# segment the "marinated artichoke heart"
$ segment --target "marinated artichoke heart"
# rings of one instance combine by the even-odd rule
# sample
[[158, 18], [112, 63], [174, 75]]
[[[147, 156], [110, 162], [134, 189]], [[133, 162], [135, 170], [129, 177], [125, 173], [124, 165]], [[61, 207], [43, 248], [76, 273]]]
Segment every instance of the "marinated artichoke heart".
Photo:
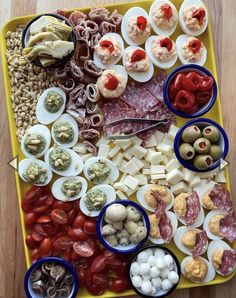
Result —
[[72, 161], [71, 162], [71, 157], [69, 153], [66, 151], [60, 148], [55, 148], [57, 149], [52, 150], [49, 155], [49, 162], [52, 168], [56, 170], [63, 171], [67, 170], [70, 166]]
[[42, 32], [35, 35], [31, 36], [30, 37], [27, 44], [28, 47], [31, 47], [44, 41], [53, 41], [58, 40], [60, 39], [58, 35], [52, 32]]
[[95, 183], [100, 183], [105, 181], [108, 177], [111, 171], [111, 170], [106, 164], [104, 161], [100, 160], [101, 161], [96, 162], [89, 167], [88, 170], [88, 174], [91, 181]]
[[25, 150], [29, 153], [36, 156], [42, 152], [45, 148], [46, 144], [46, 142], [45, 138], [41, 135], [32, 133], [33, 134], [27, 134], [24, 144]]
[[54, 126], [54, 134], [57, 141], [61, 143], [69, 143], [73, 141], [74, 137], [74, 131], [71, 125], [70, 125], [68, 121], [63, 121], [56, 123]]
[[86, 206], [89, 211], [98, 211], [102, 209], [102, 208], [105, 204], [107, 200], [106, 195], [105, 193], [100, 190], [95, 190], [91, 189], [93, 190], [88, 191], [87, 195], [86, 193], [85, 201], [84, 201]]
[[75, 196], [79, 194], [82, 188], [82, 183], [76, 179], [67, 179], [62, 185], [61, 189], [64, 195], [70, 198]]
[[22, 174], [25, 180], [29, 183], [38, 184], [44, 184], [48, 177], [47, 176], [47, 169], [44, 168], [39, 166], [36, 162], [32, 162], [28, 167], [24, 173]]
[[55, 113], [59, 111], [63, 104], [63, 97], [58, 93], [54, 91], [49, 91], [44, 101], [44, 106], [47, 111], [51, 113]]

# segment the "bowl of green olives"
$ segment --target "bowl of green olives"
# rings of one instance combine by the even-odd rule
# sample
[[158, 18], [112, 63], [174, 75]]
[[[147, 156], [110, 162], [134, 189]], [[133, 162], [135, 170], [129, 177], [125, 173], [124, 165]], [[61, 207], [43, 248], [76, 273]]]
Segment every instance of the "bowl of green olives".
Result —
[[188, 121], [185, 125], [180, 128], [175, 137], [174, 142], [174, 150], [177, 158], [182, 165], [186, 168], [192, 171], [199, 172], [207, 172], [212, 170], [220, 166], [220, 160], [226, 158], [228, 152], [229, 146], [227, 134], [221, 126], [213, 120], [205, 118], [199, 118], [194, 120]]

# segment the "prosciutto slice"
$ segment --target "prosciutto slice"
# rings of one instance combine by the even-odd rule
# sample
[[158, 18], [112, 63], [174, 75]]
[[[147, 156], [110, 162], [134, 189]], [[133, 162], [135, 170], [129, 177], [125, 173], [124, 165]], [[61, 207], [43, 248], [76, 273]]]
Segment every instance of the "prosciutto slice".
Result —
[[92, 8], [88, 14], [90, 19], [91, 20], [95, 22], [99, 25], [108, 18], [109, 11], [105, 8], [101, 7], [97, 8]]
[[96, 146], [90, 142], [88, 141], [84, 141], [84, 145], [88, 152], [92, 153], [95, 157], [96, 156], [98, 152], [98, 150], [97, 146]]
[[119, 14], [117, 10], [114, 10], [110, 16], [108, 17], [107, 21], [115, 25], [116, 26], [116, 30], [117, 32], [120, 28], [123, 17], [121, 14]]
[[187, 212], [185, 217], [186, 225], [189, 226], [193, 225], [193, 224], [200, 213], [201, 209], [200, 200], [198, 195], [196, 191], [194, 191], [187, 199]]
[[222, 210], [231, 211], [233, 207], [232, 202], [231, 196], [229, 192], [224, 186], [217, 184], [215, 184], [213, 188], [209, 194], [209, 196], [213, 203], [217, 208]]
[[97, 23], [91, 20], [87, 20], [86, 22], [85, 20], [86, 28], [88, 31], [90, 35], [96, 34], [98, 31], [99, 27]]
[[102, 36], [108, 33], [115, 32], [116, 32], [116, 27], [115, 25], [110, 23], [110, 22], [105, 21], [101, 23], [99, 27], [99, 32], [100, 32]]
[[83, 12], [77, 11], [75, 11], [71, 13], [69, 17], [69, 21], [72, 26], [74, 27], [78, 25], [83, 21], [87, 19], [87, 17]]
[[234, 211], [233, 211], [229, 213], [226, 216], [220, 220], [220, 231], [223, 236], [230, 242], [234, 242], [236, 239], [236, 215]]
[[88, 46], [86, 42], [79, 42], [77, 45], [76, 50], [74, 55], [74, 59], [77, 65], [83, 67], [84, 61], [89, 60], [91, 55], [89, 46]]
[[97, 33], [91, 36], [90, 41], [90, 48], [93, 49], [94, 49], [94, 48], [98, 43], [102, 36], [101, 35], [98, 31]]
[[96, 103], [90, 102], [92, 101], [87, 101], [86, 104], [86, 110], [88, 114], [94, 114], [99, 113], [101, 109], [100, 108], [98, 104]]
[[78, 84], [76, 88], [74, 88], [74, 89], [69, 95], [69, 99], [76, 103], [79, 100], [83, 98], [84, 93], [85, 85], [81, 84]]
[[90, 34], [88, 28], [87, 29], [84, 25], [84, 21], [79, 24], [81, 25], [78, 25], [74, 28], [77, 39], [79, 41], [85, 42], [89, 47], [90, 45]]
[[101, 128], [104, 122], [104, 119], [102, 115], [100, 114], [95, 114], [90, 117], [91, 125], [94, 128]]
[[76, 63], [73, 59], [70, 62], [71, 70], [70, 68], [71, 75], [75, 80], [80, 82], [83, 81], [84, 75], [83, 71], [82, 70]]
[[91, 128], [92, 129], [82, 130], [80, 131], [79, 135], [82, 140], [93, 140], [97, 139], [100, 135], [99, 131], [95, 129]]

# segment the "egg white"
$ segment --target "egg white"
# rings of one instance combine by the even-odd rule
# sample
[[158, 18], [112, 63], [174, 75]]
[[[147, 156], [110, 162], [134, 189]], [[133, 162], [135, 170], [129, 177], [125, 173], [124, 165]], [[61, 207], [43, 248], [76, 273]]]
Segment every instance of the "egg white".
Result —
[[175, 5], [171, 2], [167, 0], [157, 0], [152, 3], [152, 4], [149, 11], [149, 20], [153, 30], [154, 30], [157, 35], [162, 35], [171, 36], [174, 32], [176, 29], [178, 22], [177, 20], [176, 25], [171, 28], [167, 30], [163, 30], [161, 29], [153, 22], [152, 17], [155, 12], [162, 4], [167, 3], [171, 6], [173, 6]]
[[107, 69], [111, 69], [115, 71], [118, 75], [122, 76], [126, 83], [127, 85], [128, 80], [128, 76], [127, 72], [123, 66], [121, 65], [112, 65], [114, 66], [107, 67]]
[[[106, 199], [107, 199], [105, 204], [103, 207], [108, 204], [116, 200], [116, 194], [115, 190], [112, 186], [104, 184], [100, 184], [95, 186], [89, 190], [99, 190], [106, 194]], [[86, 194], [84, 194], [80, 200], [80, 208], [82, 212], [86, 215], [90, 217], [94, 217], [98, 216], [101, 211], [97, 210], [92, 211], [88, 210], [85, 204]]]
[[199, 197], [201, 205], [204, 207], [203, 203], [202, 202], [206, 193], [212, 189], [216, 183], [216, 182], [211, 180], [211, 181], [204, 179], [202, 179], [200, 184], [199, 185], [194, 187], [194, 191], [196, 191]]
[[[47, 89], [46, 89], [41, 95], [38, 100], [36, 107], [36, 117], [39, 123], [47, 125], [53, 122], [62, 114], [65, 109], [66, 101], [66, 95], [63, 90], [57, 87], [52, 87]], [[63, 104], [59, 111], [55, 113], [51, 113], [46, 110], [44, 106], [44, 102], [47, 95], [50, 91], [53, 91], [58, 93], [62, 96], [63, 100]]]
[[[193, 36], [195, 37], [200, 35], [203, 34], [206, 29], [208, 25], [208, 13], [204, 4], [201, 0], [184, 0], [182, 4], [179, 11], [179, 21], [181, 28], [185, 34], [190, 35], [188, 36]], [[206, 12], [206, 20], [204, 24], [200, 29], [196, 31], [192, 31], [188, 29], [184, 21], [183, 17], [183, 13], [186, 8], [190, 7], [191, 6], [196, 6], [196, 7], [200, 6], [204, 8]]]
[[107, 33], [101, 38], [99, 42], [103, 41], [101, 40], [105, 40], [109, 37], [111, 37], [115, 38], [120, 45], [121, 47], [121, 52], [120, 54], [114, 62], [115, 63], [110, 64], [106, 64], [106, 65], [102, 63], [100, 58], [96, 53], [94, 50], [93, 59], [97, 66], [103, 69], [109, 68], [111, 66], [117, 64], [120, 60], [123, 54], [124, 50], [124, 42], [122, 38], [119, 34], [115, 33]]
[[32, 184], [34, 185], [38, 185], [43, 186], [49, 184], [51, 180], [53, 175], [51, 170], [49, 166], [44, 162], [41, 160], [40, 160], [33, 158], [28, 158], [21, 160], [19, 163], [18, 172], [22, 180], [28, 183], [23, 176], [23, 174], [32, 162], [35, 163], [37, 163], [39, 166], [47, 169], [47, 174], [46, 172], [47, 178], [45, 182], [46, 183], [40, 184]]
[[[143, 83], [148, 81], [153, 77], [154, 71], [154, 67], [151, 60], [150, 59], [147, 54], [147, 56], [150, 64], [149, 68], [147, 72], [127, 72], [131, 78], [139, 82], [143, 82]], [[125, 68], [126, 60], [126, 55], [130, 52], [128, 51], [132, 51], [136, 49], [140, 49], [143, 50], [143, 48], [136, 46], [129, 46], [124, 50], [123, 57], [123, 64]]]
[[83, 162], [80, 156], [74, 151], [66, 147], [58, 146], [57, 148], [60, 148], [64, 150], [70, 154], [71, 158], [71, 162], [70, 167], [66, 170], [62, 171], [56, 170], [50, 166], [49, 158], [50, 152], [56, 148], [53, 147], [51, 147], [45, 154], [44, 158], [47, 165], [51, 168], [53, 172], [61, 176], [69, 177], [72, 176], [76, 176], [80, 174], [82, 172], [83, 168]]
[[212, 233], [209, 229], [209, 223], [212, 218], [216, 215], [221, 214], [225, 214], [226, 216], [227, 212], [228, 211], [220, 210], [213, 210], [209, 212], [206, 217], [203, 225], [203, 228], [206, 232], [209, 239], [214, 240], [219, 240], [224, 238], [225, 237], [218, 236]]
[[[49, 148], [50, 147], [51, 139], [51, 135], [49, 130], [46, 126], [38, 124], [36, 125], [35, 125], [30, 128], [29, 129], [23, 137], [21, 141], [21, 150], [26, 157], [37, 158], [38, 158], [42, 157]], [[35, 155], [30, 153], [26, 151], [24, 144], [26, 139], [29, 134], [37, 134], [45, 138], [45, 147], [43, 151], [39, 154]]]
[[[205, 261], [206, 265], [207, 263], [208, 270], [207, 274], [205, 278], [202, 282], [193, 282], [196, 283], [205, 283], [209, 282], [213, 280], [215, 276], [215, 270], [214, 268], [209, 261], [208, 262], [205, 258], [199, 257], [197, 257]], [[181, 265], [181, 271], [184, 276], [185, 276], [185, 267], [187, 263], [191, 260], [192, 260], [192, 257], [190, 256], [186, 257], [182, 260], [180, 267]]]
[[[145, 208], [147, 210], [153, 212], [155, 212], [155, 208], [150, 207], [147, 203], [145, 199], [145, 192], [154, 184], [147, 184], [149, 185], [145, 185], [139, 188], [137, 192], [136, 197], [141, 206]], [[164, 188], [170, 193], [171, 197], [171, 199], [170, 203], [166, 206], [166, 210], [167, 210], [171, 209], [174, 203], [174, 197], [171, 191], [166, 187]]]

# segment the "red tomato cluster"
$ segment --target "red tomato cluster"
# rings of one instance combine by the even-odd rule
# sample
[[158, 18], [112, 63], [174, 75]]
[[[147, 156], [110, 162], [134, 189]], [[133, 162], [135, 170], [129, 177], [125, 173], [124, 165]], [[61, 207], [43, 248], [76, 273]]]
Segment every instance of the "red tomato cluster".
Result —
[[[96, 295], [100, 295], [107, 289], [119, 293], [128, 289], [129, 287], [127, 276], [127, 255], [126, 259], [111, 252], [100, 248], [96, 241], [96, 221], [84, 215], [80, 210], [78, 202], [62, 202], [55, 199], [52, 195], [49, 186], [42, 187], [34, 186], [26, 192], [22, 204], [22, 208], [25, 213], [24, 220], [29, 233], [26, 237], [26, 244], [31, 250], [30, 260], [34, 262], [38, 259], [47, 256], [57, 256], [62, 257], [73, 264], [77, 271], [80, 285], [84, 285], [91, 294]], [[110, 277], [111, 272], [116, 273], [116, 277]]]
[[168, 94], [170, 100], [175, 109], [183, 112], [187, 114], [193, 114], [197, 112], [203, 106], [208, 103], [212, 96], [213, 90], [213, 78], [209, 76], [202, 76], [196, 72], [189, 72], [185, 73], [180, 73], [175, 76], [173, 80], [169, 85]]

